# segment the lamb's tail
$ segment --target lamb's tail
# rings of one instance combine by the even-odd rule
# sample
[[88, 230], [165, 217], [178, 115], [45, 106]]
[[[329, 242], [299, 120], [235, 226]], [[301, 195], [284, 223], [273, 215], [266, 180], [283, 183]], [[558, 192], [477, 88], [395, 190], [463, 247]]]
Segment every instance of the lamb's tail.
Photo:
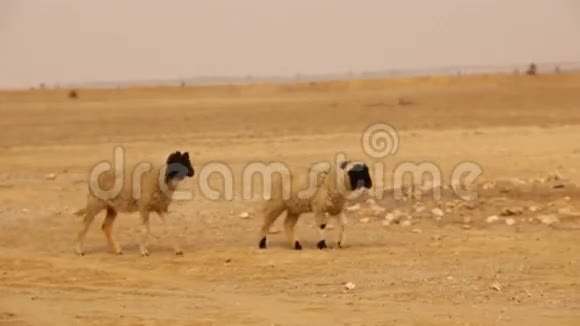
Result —
[[86, 209], [84, 208], [79, 210], [75, 212], [74, 211], [74, 215], [78, 216], [82, 216], [85, 215], [86, 211]]

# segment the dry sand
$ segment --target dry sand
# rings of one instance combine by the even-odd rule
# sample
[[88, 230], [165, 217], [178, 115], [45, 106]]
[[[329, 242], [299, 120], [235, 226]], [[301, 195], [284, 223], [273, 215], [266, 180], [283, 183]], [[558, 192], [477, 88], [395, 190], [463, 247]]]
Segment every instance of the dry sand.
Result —
[[[574, 185], [580, 182], [580, 75], [537, 76], [496, 76], [338, 82], [280, 86], [269, 85], [101, 90], [79, 90], [79, 99], [67, 99], [67, 91], [0, 92], [0, 325], [497, 325], [580, 325], [580, 222], [560, 216], [560, 223], [548, 227], [533, 220], [539, 214], [557, 214], [557, 209], [580, 207], [580, 196]], [[564, 188], [520, 186], [492, 188], [482, 192], [474, 207], [450, 207], [455, 198], [446, 197], [440, 202], [425, 201], [426, 210], [419, 215], [412, 201], [395, 201], [389, 192], [377, 203], [387, 210], [375, 218], [364, 209], [349, 214], [346, 249], [335, 249], [334, 230], [329, 231], [329, 251], [314, 250], [317, 237], [310, 215], [304, 215], [297, 228], [305, 250], [289, 250], [283, 233], [270, 235], [270, 249], [263, 251], [257, 249], [259, 218], [255, 213], [255, 202], [241, 200], [241, 171], [247, 163], [281, 161], [296, 167], [332, 159], [339, 153], [373, 162], [360, 147], [361, 132], [371, 123], [388, 122], [399, 130], [399, 152], [385, 159], [387, 187], [397, 163], [431, 161], [440, 167], [446, 181], [456, 164], [470, 160], [484, 169], [480, 181], [503, 178], [540, 179], [556, 171], [568, 179]], [[88, 235], [85, 257], [74, 256], [74, 240], [80, 224], [71, 213], [84, 204], [89, 168], [103, 160], [111, 160], [115, 145], [124, 146], [128, 161], [162, 161], [171, 150], [190, 151], [197, 175], [184, 185], [195, 193], [193, 200], [176, 202], [171, 208], [185, 253], [184, 257], [174, 256], [161, 224], [153, 215], [150, 257], [138, 256], [138, 215], [120, 215], [114, 230], [126, 253], [121, 257], [111, 253], [99, 228], [104, 216], [98, 216]], [[199, 193], [200, 169], [212, 161], [230, 165], [235, 178], [235, 200], [208, 200]], [[491, 225], [484, 219], [514, 205], [525, 208], [510, 227], [502, 216]], [[396, 208], [413, 217], [408, 228], [403, 223], [384, 226], [383, 215]], [[449, 211], [439, 221], [423, 213], [438, 205]], [[251, 212], [247, 220], [238, 216], [245, 211]], [[344, 286], [348, 281], [357, 286], [349, 290]], [[530, 212], [529, 206], [539, 206], [538, 212]]]

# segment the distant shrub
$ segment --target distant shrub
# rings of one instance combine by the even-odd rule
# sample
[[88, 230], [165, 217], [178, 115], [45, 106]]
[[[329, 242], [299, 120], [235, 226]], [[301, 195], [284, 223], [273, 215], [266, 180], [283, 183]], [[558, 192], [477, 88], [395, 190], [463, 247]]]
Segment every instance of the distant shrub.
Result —
[[528, 68], [526, 72], [527, 75], [534, 76], [537, 74], [537, 67], [535, 63], [531, 63]]
[[407, 98], [401, 97], [399, 97], [397, 101], [398, 105], [401, 106], [409, 106], [414, 104], [415, 103], [411, 100]]
[[68, 98], [73, 99], [77, 99], [78, 97], [78, 92], [75, 90], [70, 90], [68, 94]]

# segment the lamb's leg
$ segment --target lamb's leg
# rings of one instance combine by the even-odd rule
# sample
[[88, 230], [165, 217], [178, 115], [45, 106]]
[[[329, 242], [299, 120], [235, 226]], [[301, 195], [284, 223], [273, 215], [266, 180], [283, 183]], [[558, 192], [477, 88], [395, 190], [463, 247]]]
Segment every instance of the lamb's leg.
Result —
[[288, 212], [284, 222], [285, 232], [288, 238], [291, 247], [297, 250], [301, 250], [303, 248], [302, 247], [298, 239], [296, 238], [295, 233], [295, 227], [297, 223], [299, 218], [299, 214], [292, 214]]
[[181, 249], [177, 240], [176, 234], [175, 234], [172, 220], [167, 218], [167, 216], [163, 213], [158, 211], [158, 215], [162, 221], [165, 227], [166, 231], [168, 235], [171, 239], [171, 243], [172, 247], [174, 250], [176, 255], [181, 256], [183, 255], [183, 251]]
[[95, 217], [104, 207], [100, 206], [100, 204], [96, 201], [89, 199], [86, 208], [82, 226], [80, 231], [78, 234], [77, 240], [76, 251], [77, 255], [84, 255], [84, 239]]
[[275, 206], [271, 206], [264, 209], [263, 218], [263, 222], [260, 233], [260, 237], [259, 248], [262, 249], [267, 249], [267, 235], [269, 232], [271, 227], [276, 220], [283, 211], [284, 209], [280, 207]]
[[345, 229], [347, 222], [346, 213], [342, 212], [339, 217], [338, 242], [337, 243], [338, 248], [342, 248], [344, 246], [345, 236]]
[[319, 237], [319, 241], [316, 246], [320, 249], [324, 249], [327, 248], [326, 241], [326, 228], [328, 220], [327, 216], [324, 213], [320, 212], [315, 212], [315, 220], [317, 227], [318, 225]]
[[148, 239], [150, 231], [149, 211], [145, 210], [141, 210], [140, 214], [141, 216], [141, 228], [140, 252], [142, 256], [147, 256], [150, 254], [147, 248], [148, 243]]
[[117, 211], [111, 207], [107, 207], [107, 214], [103, 223], [102, 228], [106, 239], [108, 243], [111, 248], [116, 254], [121, 255], [122, 253], [121, 247], [112, 234], [113, 229], [113, 225], [115, 221], [117, 215]]

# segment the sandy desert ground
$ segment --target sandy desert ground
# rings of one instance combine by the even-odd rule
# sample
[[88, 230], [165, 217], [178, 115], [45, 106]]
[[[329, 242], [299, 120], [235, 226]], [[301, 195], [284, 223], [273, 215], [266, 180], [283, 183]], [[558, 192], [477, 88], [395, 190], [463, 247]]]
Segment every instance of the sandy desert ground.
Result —
[[[0, 325], [529, 325], [580, 325], [580, 199], [576, 184], [580, 183], [580, 75], [443, 77], [279, 85], [79, 90], [79, 99], [68, 99], [66, 90], [0, 91]], [[290, 251], [279, 222], [272, 231], [269, 250], [257, 249], [259, 223], [256, 202], [241, 199], [243, 169], [252, 162], [279, 162], [302, 168], [321, 161], [332, 161], [338, 153], [374, 164], [385, 163], [384, 189], [390, 189], [393, 173], [400, 162], [432, 162], [441, 169], [445, 186], [454, 168], [462, 162], [475, 162], [484, 170], [477, 182], [478, 200], [461, 201], [447, 190], [441, 200], [395, 200], [389, 191], [373, 205], [361, 198], [359, 211], [349, 212], [346, 248], [335, 250], [335, 229], [329, 233], [329, 250], [314, 249], [318, 235], [310, 215], [304, 215], [297, 228], [305, 250]], [[174, 202], [171, 209], [185, 256], [175, 257], [159, 219], [152, 217], [151, 257], [138, 255], [138, 214], [121, 214], [114, 230], [125, 251], [121, 257], [110, 252], [100, 228], [104, 216], [98, 216], [87, 237], [85, 257], [76, 256], [72, 249], [81, 221], [71, 213], [84, 205], [89, 169], [102, 160], [112, 160], [115, 146], [123, 146], [128, 161], [162, 162], [172, 150], [189, 151], [197, 174], [183, 186], [194, 194], [192, 200]], [[210, 200], [200, 193], [200, 170], [212, 162], [221, 162], [233, 169], [235, 199]], [[369, 124], [387, 122], [398, 130], [399, 148], [395, 155], [375, 159], [364, 154], [360, 137]], [[384, 217], [395, 209], [396, 219], [389, 222]], [[219, 188], [220, 180], [214, 174], [210, 184]], [[241, 212], [249, 212], [249, 218], [240, 218]], [[356, 286], [347, 290], [347, 281]]]

